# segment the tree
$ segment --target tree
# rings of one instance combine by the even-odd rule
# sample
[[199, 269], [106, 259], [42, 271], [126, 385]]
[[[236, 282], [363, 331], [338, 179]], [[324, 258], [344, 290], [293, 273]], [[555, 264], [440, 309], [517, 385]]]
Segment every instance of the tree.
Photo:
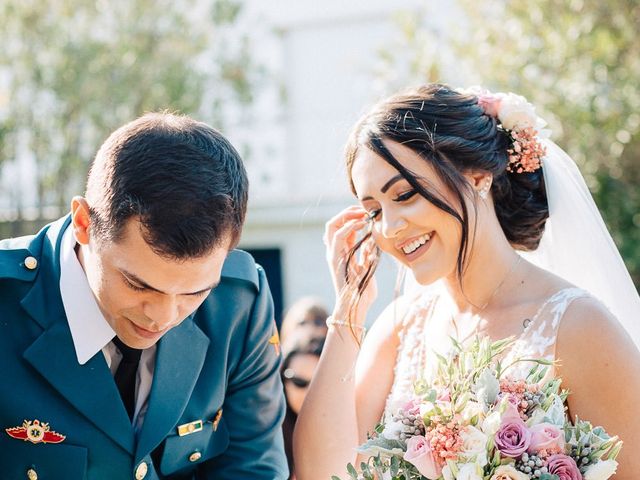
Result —
[[[100, 144], [113, 129], [147, 111], [168, 110], [191, 114], [221, 128], [225, 110], [230, 103], [245, 104], [251, 101], [254, 76], [258, 70], [248, 54], [249, 43], [230, 28], [240, 15], [240, 2], [231, 0], [201, 2], [194, 0], [133, 0], [112, 2], [87, 0], [5, 0], [0, 5], [0, 116], [0, 165], [31, 159], [35, 167], [35, 187], [40, 217], [44, 217], [46, 206], [66, 207], [71, 192], [80, 192], [89, 162]], [[13, 190], [13, 203], [20, 218], [24, 201], [21, 190]]]
[[[479, 83], [495, 91], [512, 91], [523, 95], [536, 105], [539, 113], [551, 126], [554, 140], [577, 161], [637, 286], [640, 282], [640, 116], [640, 90], [637, 80], [640, 76], [640, 43], [637, 38], [640, 21], [640, 2], [636, 0], [615, 0], [604, 2], [589, 0], [515, 2], [511, 1], [479, 2], [472, 0], [459, 0], [442, 23], [435, 24], [431, 21], [437, 13], [435, 4], [429, 1], [418, 15], [405, 15], [399, 19], [403, 35], [399, 44], [388, 46], [382, 54], [384, 71], [395, 70], [404, 83], [441, 80], [463, 85]], [[398, 72], [397, 51], [404, 69]]]

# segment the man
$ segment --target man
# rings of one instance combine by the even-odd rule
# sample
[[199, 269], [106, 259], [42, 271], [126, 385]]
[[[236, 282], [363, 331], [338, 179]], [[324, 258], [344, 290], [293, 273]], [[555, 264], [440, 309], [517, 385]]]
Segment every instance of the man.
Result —
[[36, 236], [0, 241], [0, 447], [0, 478], [72, 480], [169, 479], [263, 479], [288, 478], [280, 428], [284, 413], [278, 339], [273, 320], [272, 302], [263, 270], [244, 252], [233, 250], [239, 239], [247, 205], [247, 176], [238, 154], [222, 135], [206, 125], [184, 117], [167, 114], [148, 114], [114, 132], [99, 150], [89, 174], [85, 197], [74, 197], [69, 215], [46, 227]]

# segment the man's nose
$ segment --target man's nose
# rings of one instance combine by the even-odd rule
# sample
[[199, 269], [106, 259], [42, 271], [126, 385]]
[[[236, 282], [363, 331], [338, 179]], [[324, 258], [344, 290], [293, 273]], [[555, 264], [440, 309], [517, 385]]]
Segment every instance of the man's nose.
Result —
[[152, 321], [153, 329], [157, 331], [163, 330], [178, 322], [180, 309], [177, 297], [173, 295], [159, 295], [146, 303], [143, 309], [143, 312], [146, 317]]

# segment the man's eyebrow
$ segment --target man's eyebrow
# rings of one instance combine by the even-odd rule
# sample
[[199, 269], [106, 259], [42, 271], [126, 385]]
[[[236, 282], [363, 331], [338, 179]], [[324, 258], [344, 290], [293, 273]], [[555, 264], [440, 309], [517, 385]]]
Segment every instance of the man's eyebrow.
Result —
[[[380, 192], [384, 194], [396, 183], [404, 178], [401, 174], [397, 174], [399, 175], [396, 175], [390, 179], [381, 187]], [[370, 196], [369, 196], [362, 198], [361, 201], [364, 201], [374, 199]]]
[[[121, 273], [127, 280], [135, 282], [139, 286], [143, 288], [163, 294], [167, 294], [166, 293], [150, 285], [140, 278], [134, 274], [123, 269], [119, 269]], [[215, 283], [203, 289], [193, 292], [183, 293], [180, 295], [196, 295], [212, 290], [218, 286], [219, 282], [215, 282]]]

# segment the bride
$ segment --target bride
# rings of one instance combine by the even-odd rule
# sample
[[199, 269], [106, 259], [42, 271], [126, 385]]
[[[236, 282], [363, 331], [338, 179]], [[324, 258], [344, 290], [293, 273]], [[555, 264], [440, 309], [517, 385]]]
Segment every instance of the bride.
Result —
[[[356, 462], [356, 448], [386, 413], [407, 399], [414, 381], [434, 364], [434, 352], [446, 350], [449, 335], [461, 341], [480, 335], [495, 340], [510, 337], [517, 339], [508, 355], [545, 357], [556, 361], [553, 374], [562, 378], [564, 387], [571, 392], [568, 401], [569, 415], [587, 419], [624, 440], [616, 479], [632, 479], [640, 470], [640, 422], [636, 403], [640, 397], [640, 354], [636, 345], [640, 312], [638, 295], [574, 164], [557, 146], [543, 138], [545, 134], [532, 106], [518, 95], [456, 90], [434, 83], [401, 93], [380, 103], [357, 123], [346, 148], [346, 163], [352, 189], [360, 204], [343, 210], [326, 224], [325, 243], [337, 298], [321, 360], [300, 414], [294, 440], [298, 479], [323, 479], [344, 474], [347, 463]], [[364, 338], [364, 320], [377, 291], [372, 276], [381, 251], [390, 255], [409, 270], [421, 288], [412, 288], [388, 306]]]

